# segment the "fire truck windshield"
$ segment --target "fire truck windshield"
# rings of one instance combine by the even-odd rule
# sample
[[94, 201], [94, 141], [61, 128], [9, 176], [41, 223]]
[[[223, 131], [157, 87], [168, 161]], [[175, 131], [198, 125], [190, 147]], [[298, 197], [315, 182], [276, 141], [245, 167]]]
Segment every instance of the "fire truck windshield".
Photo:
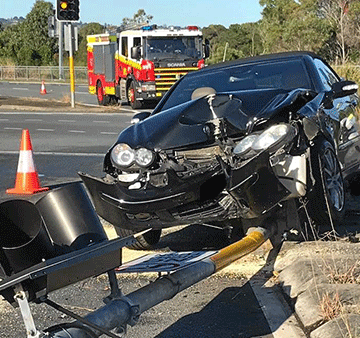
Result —
[[190, 36], [192, 37], [149, 37], [145, 39], [145, 58], [152, 61], [157, 61], [173, 59], [180, 60], [190, 60], [194, 59], [199, 60], [202, 56], [202, 38], [200, 37]]

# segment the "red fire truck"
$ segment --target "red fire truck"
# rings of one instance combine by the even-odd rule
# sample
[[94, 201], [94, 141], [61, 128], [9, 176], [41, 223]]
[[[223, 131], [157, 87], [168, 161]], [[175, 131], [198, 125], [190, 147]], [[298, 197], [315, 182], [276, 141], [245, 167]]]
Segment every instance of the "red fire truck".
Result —
[[89, 92], [96, 95], [100, 105], [106, 105], [111, 102], [128, 101], [132, 108], [141, 108], [144, 102], [154, 103], [158, 102], [168, 89], [182, 76], [191, 71], [201, 69], [205, 65], [204, 60], [209, 54], [209, 45], [203, 42], [202, 32], [195, 26], [190, 26], [186, 28], [158, 28], [154, 25], [143, 27], [139, 29], [125, 30], [114, 35], [108, 34], [89, 35], [87, 39]]

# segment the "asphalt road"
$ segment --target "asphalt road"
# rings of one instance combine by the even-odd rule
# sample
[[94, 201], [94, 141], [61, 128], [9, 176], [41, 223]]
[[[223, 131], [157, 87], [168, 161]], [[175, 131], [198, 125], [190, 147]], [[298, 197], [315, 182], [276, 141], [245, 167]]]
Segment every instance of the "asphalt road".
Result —
[[130, 120], [133, 114], [128, 112], [120, 113], [103, 113], [99, 114], [85, 113], [55, 113], [43, 112], [37, 113], [31, 112], [0, 112], [0, 138], [1, 136], [0, 149], [0, 153], [18, 152], [21, 133], [23, 129], [28, 129], [31, 137], [34, 153], [44, 153], [48, 152], [68, 154], [75, 154], [80, 153], [88, 155], [98, 155], [103, 156], [108, 148], [114, 143], [120, 131], [130, 124]]
[[[8, 82], [0, 82], [0, 96], [20, 97], [43, 98], [45, 97], [40, 94], [41, 83]], [[70, 95], [70, 84], [58, 84], [51, 82], [53, 83], [45, 83], [46, 93], [47, 91], [46, 98], [48, 99], [65, 100], [69, 101]], [[75, 85], [75, 101], [81, 103], [93, 105], [98, 105], [96, 96], [88, 93], [88, 85]]]

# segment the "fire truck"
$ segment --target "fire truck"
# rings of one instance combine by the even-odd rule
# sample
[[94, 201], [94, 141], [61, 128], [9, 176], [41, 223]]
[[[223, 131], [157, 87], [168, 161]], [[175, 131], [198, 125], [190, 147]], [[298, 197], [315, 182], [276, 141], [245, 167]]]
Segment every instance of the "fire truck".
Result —
[[106, 105], [110, 103], [121, 101], [127, 101], [133, 109], [141, 108], [144, 103], [156, 104], [178, 79], [189, 72], [198, 70], [205, 66], [205, 60], [209, 55], [209, 43], [204, 43], [201, 30], [195, 26], [189, 26], [185, 28], [159, 28], [154, 25], [134, 29], [124, 30], [119, 33], [91, 35], [87, 36], [87, 50], [89, 93], [97, 95], [99, 105]]

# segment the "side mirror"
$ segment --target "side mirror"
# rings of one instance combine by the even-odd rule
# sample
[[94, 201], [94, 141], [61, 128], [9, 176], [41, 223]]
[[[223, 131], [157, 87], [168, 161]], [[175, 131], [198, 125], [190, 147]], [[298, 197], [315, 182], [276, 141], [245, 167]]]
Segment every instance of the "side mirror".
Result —
[[141, 57], [141, 48], [140, 46], [136, 46], [131, 48], [131, 58], [134, 59], [139, 60]]
[[149, 112], [140, 112], [136, 114], [132, 117], [131, 122], [131, 124], [135, 124], [140, 122], [144, 120], [150, 116], [152, 114]]
[[343, 97], [355, 94], [358, 90], [358, 86], [355, 82], [351, 81], [339, 81], [341, 82], [337, 82], [333, 83], [330, 91], [326, 93], [325, 97], [323, 102], [326, 109], [331, 109], [333, 106], [333, 101], [334, 99]]
[[204, 50], [204, 58], [208, 58], [210, 55], [210, 43], [208, 39], [205, 39]]
[[358, 85], [355, 82], [351, 81], [341, 81], [333, 84], [332, 87], [333, 99], [343, 97], [354, 94], [356, 93], [358, 89]]

